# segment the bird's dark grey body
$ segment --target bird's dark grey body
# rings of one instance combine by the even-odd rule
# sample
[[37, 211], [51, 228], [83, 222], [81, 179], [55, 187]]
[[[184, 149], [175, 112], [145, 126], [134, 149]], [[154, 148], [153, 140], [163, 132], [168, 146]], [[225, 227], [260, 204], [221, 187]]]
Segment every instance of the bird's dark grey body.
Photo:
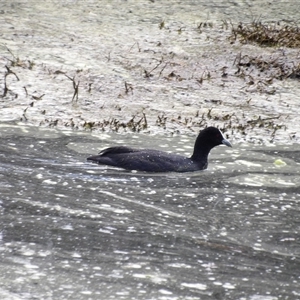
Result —
[[114, 147], [106, 149], [101, 152], [96, 156], [89, 157], [88, 160], [94, 161], [105, 165], [109, 165], [126, 169], [131, 170], [135, 170], [151, 172], [182, 172], [195, 171], [200, 169], [204, 169], [207, 165], [207, 160], [198, 161], [194, 161], [187, 157], [182, 156], [168, 153], [161, 151], [149, 149], [141, 150], [126, 147], [120, 146], [122, 147]]
[[147, 149], [137, 149], [121, 146], [108, 148], [103, 150], [97, 155], [88, 157], [88, 160], [99, 164], [112, 166], [122, 168], [129, 170], [133, 170], [151, 172], [191, 172], [206, 169], [208, 164], [208, 155], [211, 149], [217, 145], [224, 144], [231, 147], [231, 144], [225, 139], [220, 130], [214, 127], [208, 127], [200, 132], [196, 140], [193, 154], [190, 158], [157, 150]]

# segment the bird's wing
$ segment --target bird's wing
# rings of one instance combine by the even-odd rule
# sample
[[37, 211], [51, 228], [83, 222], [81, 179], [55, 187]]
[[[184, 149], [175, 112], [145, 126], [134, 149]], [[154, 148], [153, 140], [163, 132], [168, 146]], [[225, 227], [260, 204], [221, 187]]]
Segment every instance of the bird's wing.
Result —
[[113, 154], [131, 153], [135, 152], [139, 152], [140, 150], [123, 146], [118, 146], [114, 147], [110, 147], [103, 150], [99, 152], [99, 155], [103, 156]]

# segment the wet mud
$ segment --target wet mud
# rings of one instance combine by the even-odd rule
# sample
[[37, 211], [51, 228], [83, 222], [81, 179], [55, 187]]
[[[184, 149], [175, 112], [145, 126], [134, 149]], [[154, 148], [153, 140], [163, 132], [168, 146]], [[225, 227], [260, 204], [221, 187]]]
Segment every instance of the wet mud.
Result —
[[[0, 121], [20, 121], [27, 124], [101, 132], [133, 132], [179, 134], [194, 134], [207, 125], [219, 126], [234, 142], [273, 143], [299, 143], [299, 69], [300, 61], [298, 43], [289, 43], [293, 38], [289, 34], [295, 33], [297, 38], [297, 21], [300, 17], [296, 2], [242, 1], [212, 1], [208, 3], [195, 1], [176, 2], [162, 1], [90, 1], [86, 2], [76, 1], [12, 1], [2, 3], [0, 11], [1, 24], [0, 43]], [[271, 35], [258, 35], [264, 40], [272, 38], [273, 44], [264, 44], [252, 33], [254, 23], [256, 32], [271, 31]], [[281, 32], [281, 36], [274, 40], [275, 30]]]

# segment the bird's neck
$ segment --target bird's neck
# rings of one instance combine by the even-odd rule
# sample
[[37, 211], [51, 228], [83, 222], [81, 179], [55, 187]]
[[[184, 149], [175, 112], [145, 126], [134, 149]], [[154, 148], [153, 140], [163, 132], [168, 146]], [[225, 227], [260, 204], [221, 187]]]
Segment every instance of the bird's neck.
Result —
[[194, 150], [193, 155], [192, 153], [191, 159], [195, 161], [207, 161], [208, 155], [211, 149], [211, 147], [204, 144], [205, 143], [201, 143], [198, 141], [195, 142]]

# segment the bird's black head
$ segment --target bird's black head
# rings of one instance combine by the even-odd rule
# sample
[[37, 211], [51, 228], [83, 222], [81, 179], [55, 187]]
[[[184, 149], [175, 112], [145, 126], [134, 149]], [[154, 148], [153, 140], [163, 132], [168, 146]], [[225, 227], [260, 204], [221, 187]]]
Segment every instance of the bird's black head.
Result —
[[211, 148], [212, 148], [221, 144], [225, 144], [227, 146], [232, 147], [232, 146], [228, 140], [224, 137], [222, 133], [218, 128], [214, 127], [208, 127], [203, 130], [200, 133], [197, 139], [202, 139], [200, 140], [206, 143], [206, 144], [211, 146]]
[[194, 148], [194, 152], [192, 156], [193, 159], [197, 159], [198, 160], [203, 158], [203, 159], [207, 158], [208, 153], [209, 154], [210, 150], [216, 146], [223, 144], [229, 147], [233, 147], [232, 146], [228, 140], [224, 137], [222, 133], [218, 128], [214, 127], [208, 127], [206, 128], [200, 132], [196, 140]]

